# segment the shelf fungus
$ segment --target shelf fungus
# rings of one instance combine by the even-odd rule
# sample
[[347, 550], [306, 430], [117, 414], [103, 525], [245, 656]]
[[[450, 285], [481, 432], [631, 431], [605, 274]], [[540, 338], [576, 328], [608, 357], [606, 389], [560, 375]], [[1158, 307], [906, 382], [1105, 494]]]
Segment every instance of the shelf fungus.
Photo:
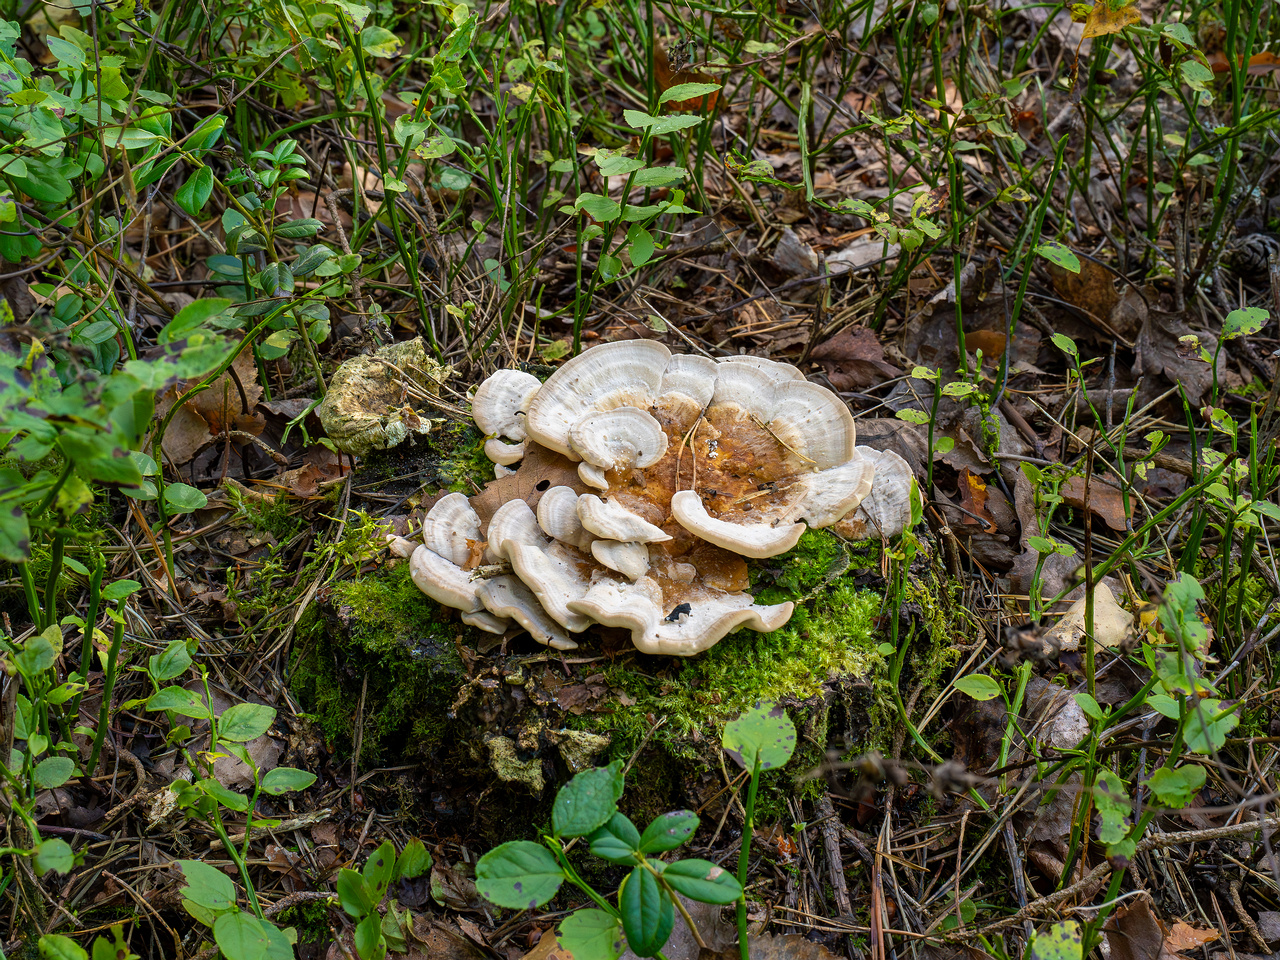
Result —
[[[708, 358], [673, 354], [658, 342], [638, 340], [601, 344], [562, 365], [544, 384], [519, 371], [501, 370], [476, 388], [472, 415], [486, 437], [485, 453], [502, 468], [526, 459], [522, 472], [495, 481], [481, 498], [445, 495], [428, 512], [421, 545], [396, 539], [391, 549], [410, 558], [412, 579], [431, 598], [462, 611], [464, 621], [499, 634], [517, 624], [540, 642], [561, 650], [578, 646], [576, 637], [594, 624], [629, 630], [636, 648], [648, 653], [686, 656], [700, 653], [736, 629], [777, 630], [792, 616], [793, 604], [758, 605], [750, 594], [746, 558], [770, 558], [793, 548], [807, 527], [831, 527], [856, 537], [899, 535], [910, 523], [913, 477], [898, 455], [857, 446], [854, 420], [842, 400], [789, 365], [754, 357]], [[555, 484], [523, 473], [540, 470], [556, 477]], [[485, 519], [475, 506], [493, 511]]]

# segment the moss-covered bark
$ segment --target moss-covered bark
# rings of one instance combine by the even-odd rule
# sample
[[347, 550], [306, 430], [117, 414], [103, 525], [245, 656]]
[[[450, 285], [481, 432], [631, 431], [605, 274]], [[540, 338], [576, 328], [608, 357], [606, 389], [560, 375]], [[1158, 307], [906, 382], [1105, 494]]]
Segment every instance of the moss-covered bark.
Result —
[[631, 755], [645, 742], [629, 781], [627, 806], [639, 817], [707, 800], [723, 786], [718, 747], [721, 725], [758, 700], [773, 700], [789, 707], [803, 734], [792, 773], [819, 764], [832, 743], [842, 751], [878, 743], [886, 715], [875, 687], [883, 679], [883, 659], [873, 633], [883, 598], [858, 584], [879, 559], [857, 552], [826, 531], [811, 531], [788, 555], [752, 564], [753, 588], [764, 602], [798, 601], [790, 623], [769, 635], [742, 630], [693, 658], [652, 657], [635, 652], [623, 631], [589, 631], [581, 649], [562, 656], [519, 637], [504, 651], [492, 636], [473, 631], [415, 589], [404, 561], [329, 587], [300, 632], [290, 687], [337, 751], [350, 755], [360, 712], [362, 765], [423, 762], [423, 790], [454, 789], [470, 777], [470, 792], [486, 796], [483, 816], [491, 820], [495, 839], [510, 827], [537, 821], [534, 799], [547, 804], [559, 785], [596, 754], [596, 763]]

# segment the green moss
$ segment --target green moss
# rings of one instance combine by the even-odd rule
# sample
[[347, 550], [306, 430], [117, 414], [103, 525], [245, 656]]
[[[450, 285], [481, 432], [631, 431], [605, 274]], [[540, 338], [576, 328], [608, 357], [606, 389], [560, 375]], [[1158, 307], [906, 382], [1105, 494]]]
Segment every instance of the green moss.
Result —
[[299, 649], [294, 658], [291, 689], [318, 723], [328, 740], [340, 749], [351, 749], [360, 700], [364, 698], [361, 738], [361, 761], [372, 763], [388, 756], [427, 755], [438, 745], [446, 727], [448, 709], [467, 678], [454, 644], [465, 628], [442, 619], [442, 609], [425, 599], [411, 580], [406, 562], [331, 585], [322, 609], [301, 624]]
[[292, 926], [296, 929], [298, 936], [298, 943], [315, 944], [323, 943], [330, 940], [332, 936], [330, 928], [329, 907], [324, 901], [310, 900], [284, 910], [275, 919], [277, 924], [282, 927]]
[[295, 514], [293, 507], [297, 502], [280, 491], [275, 497], [253, 498], [242, 497], [233, 487], [228, 489], [229, 498], [254, 528], [257, 532], [271, 534], [280, 544], [290, 540], [306, 526], [308, 521], [304, 518]]
[[445, 427], [442, 432], [441, 444], [453, 451], [438, 465], [438, 476], [440, 483], [452, 491], [470, 495], [494, 479], [494, 464], [484, 453], [483, 449], [485, 440], [483, 434], [472, 425], [453, 423]]

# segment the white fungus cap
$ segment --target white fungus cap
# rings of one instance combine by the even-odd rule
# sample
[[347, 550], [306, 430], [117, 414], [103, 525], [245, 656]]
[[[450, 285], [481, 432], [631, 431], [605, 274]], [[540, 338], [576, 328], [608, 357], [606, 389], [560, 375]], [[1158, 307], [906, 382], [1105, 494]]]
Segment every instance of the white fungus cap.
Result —
[[642, 577], [634, 583], [622, 585], [609, 581], [600, 581], [580, 600], [569, 606], [605, 625], [631, 629], [633, 643], [644, 653], [688, 656], [707, 650], [731, 631], [744, 627], [763, 632], [776, 630], [788, 621], [793, 610], [792, 602], [775, 605], [755, 605], [749, 595], [709, 591], [668, 611], [663, 609], [663, 593], [657, 582], [648, 577]]
[[511, 440], [518, 441], [525, 439], [526, 434], [523, 416], [542, 384], [536, 377], [521, 371], [504, 369], [497, 371], [480, 384], [472, 398], [472, 416], [480, 430], [488, 437], [506, 437]]
[[[410, 558], [416, 584], [439, 601], [463, 610], [466, 622], [499, 633], [513, 619], [542, 643], [564, 650], [576, 645], [570, 636], [596, 623], [629, 629], [636, 647], [646, 652], [688, 656], [706, 649], [740, 626], [767, 632], [779, 628], [792, 614], [792, 604], [758, 605], [743, 588], [742, 558], [768, 558], [792, 549], [808, 527], [830, 527], [846, 534], [893, 536], [908, 526], [914, 477], [901, 457], [857, 447], [854, 421], [842, 399], [787, 364], [756, 357], [711, 358], [672, 353], [656, 341], [632, 340], [598, 345], [565, 363], [544, 383], [517, 371], [500, 371], [477, 388], [472, 408], [499, 476], [535, 443], [576, 463], [580, 486], [559, 485], [543, 492], [535, 514], [524, 499], [514, 498], [495, 511], [487, 526], [484, 558], [501, 575], [474, 581], [464, 568], [474, 565], [481, 532], [480, 521], [461, 494], [440, 499], [424, 526], [424, 544]], [[391, 539], [392, 552], [408, 550], [408, 544]]]

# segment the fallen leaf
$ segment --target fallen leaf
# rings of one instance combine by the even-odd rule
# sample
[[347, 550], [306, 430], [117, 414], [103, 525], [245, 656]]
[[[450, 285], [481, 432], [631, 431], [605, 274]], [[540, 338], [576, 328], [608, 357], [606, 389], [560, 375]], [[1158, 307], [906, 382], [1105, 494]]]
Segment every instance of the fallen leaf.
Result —
[[1196, 928], [1180, 921], [1174, 923], [1166, 935], [1163, 953], [1170, 954], [1176, 956], [1185, 951], [1193, 950], [1219, 939], [1220, 935], [1217, 930], [1206, 928]]
[[[1131, 632], [1133, 620], [1132, 615], [1118, 604], [1110, 588], [1104, 583], [1096, 583], [1094, 587], [1093, 622], [1093, 638], [1098, 644], [1109, 648], [1118, 646], [1124, 642]], [[1059, 650], [1071, 652], [1079, 648], [1081, 639], [1085, 636], [1085, 614], [1086, 600], [1083, 596], [1074, 602], [1067, 612], [1044, 637], [1046, 643], [1053, 643]]]
[[960, 471], [960, 484], [959, 489], [961, 501], [960, 505], [966, 512], [961, 519], [962, 524], [971, 525], [986, 523], [985, 533], [993, 533], [997, 530], [994, 520], [985, 509], [987, 494], [986, 485], [979, 476], [965, 468]]
[[[1263, 51], [1250, 57], [1248, 62], [1247, 73], [1255, 76], [1277, 71], [1280, 71], [1280, 56], [1270, 51]], [[1225, 55], [1221, 50], [1208, 55], [1209, 64], [1214, 73], [1227, 73], [1230, 65]]]
[[569, 486], [578, 494], [589, 492], [578, 476], [577, 465], [565, 457], [538, 444], [530, 444], [528, 452], [514, 473], [488, 483], [481, 493], [471, 498], [471, 504], [480, 516], [482, 524], [487, 526], [489, 520], [499, 507], [513, 499], [523, 499], [535, 510], [543, 492], [555, 486]]
[[965, 350], [970, 353], [982, 352], [984, 361], [996, 361], [1004, 354], [1007, 342], [1007, 337], [1003, 332], [987, 330], [965, 331]]
[[1097, 0], [1086, 19], [1082, 34], [1084, 39], [1118, 33], [1127, 27], [1141, 21], [1141, 16], [1137, 3], [1120, 5], [1114, 4], [1109, 0]]
[[[1117, 487], [1102, 481], [1095, 476], [1089, 486], [1089, 510], [1104, 521], [1112, 530], [1121, 531], [1127, 530], [1127, 520], [1132, 514], [1132, 503], [1126, 512], [1123, 494]], [[1058, 491], [1068, 506], [1077, 509], [1085, 509], [1085, 479], [1079, 475], [1070, 477]]]
[[815, 348], [809, 357], [822, 365], [833, 387], [839, 390], [864, 390], [900, 376], [902, 371], [886, 361], [884, 349], [874, 331], [867, 327], [857, 325], [847, 327]]
[[[1200, 349], [1213, 358], [1218, 342], [1212, 334], [1194, 331], [1177, 315], [1151, 310], [1142, 326], [1135, 345], [1135, 360], [1132, 372], [1136, 375], [1162, 374], [1167, 383], [1159, 389], [1161, 393], [1169, 385], [1180, 385], [1193, 408], [1199, 407], [1204, 396], [1213, 383], [1213, 367], [1201, 357]], [[1225, 357], [1218, 356], [1219, 379], [1224, 380], [1226, 371]], [[1198, 340], [1199, 349], [1190, 348], [1189, 336]]]
[[1045, 264], [1052, 279], [1054, 289], [1059, 297], [1081, 310], [1105, 322], [1121, 298], [1115, 289], [1113, 273], [1104, 266], [1092, 260], [1080, 258], [1080, 273], [1073, 273], [1051, 262]]

